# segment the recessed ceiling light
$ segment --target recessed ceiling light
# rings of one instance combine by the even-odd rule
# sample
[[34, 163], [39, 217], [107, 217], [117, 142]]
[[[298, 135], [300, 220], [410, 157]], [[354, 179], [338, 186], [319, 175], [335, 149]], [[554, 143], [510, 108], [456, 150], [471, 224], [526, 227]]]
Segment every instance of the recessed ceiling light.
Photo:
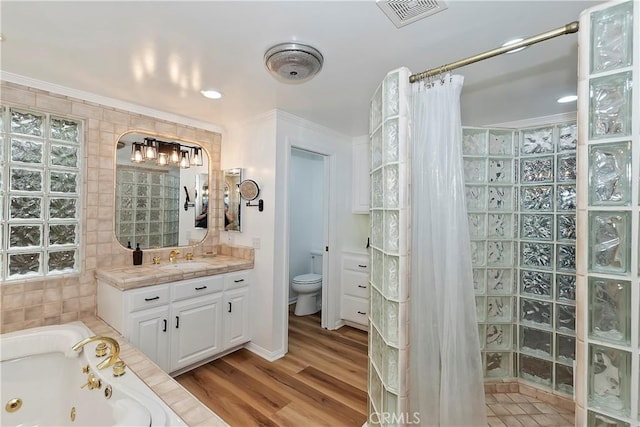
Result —
[[222, 93], [218, 91], [214, 90], [201, 90], [201, 93], [204, 97], [212, 99], [218, 99], [222, 98]]
[[[515, 44], [524, 40], [523, 38], [517, 38], [510, 40], [502, 44], [502, 47], [506, 47]], [[526, 45], [525, 47], [521, 47], [513, 50], [508, 51], [505, 53], [509, 54], [513, 53], [518, 52], [526, 48]]]
[[558, 99], [557, 100], [558, 103], [568, 103], [576, 101], [579, 98], [575, 95], [567, 95], [569, 96], [564, 96]]

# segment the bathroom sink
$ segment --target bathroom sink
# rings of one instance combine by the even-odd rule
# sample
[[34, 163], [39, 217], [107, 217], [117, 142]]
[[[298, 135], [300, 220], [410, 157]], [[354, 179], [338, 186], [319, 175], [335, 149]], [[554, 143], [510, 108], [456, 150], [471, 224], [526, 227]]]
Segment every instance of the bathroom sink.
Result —
[[173, 263], [164, 265], [159, 268], [162, 269], [174, 269], [185, 270], [205, 268], [211, 266], [211, 264], [204, 262], [192, 262], [186, 261], [188, 262]]

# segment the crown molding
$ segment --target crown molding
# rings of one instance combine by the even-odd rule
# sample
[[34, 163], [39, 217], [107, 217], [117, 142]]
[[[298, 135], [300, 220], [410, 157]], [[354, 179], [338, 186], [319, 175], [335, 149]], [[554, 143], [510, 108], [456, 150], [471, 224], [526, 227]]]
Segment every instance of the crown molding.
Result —
[[144, 115], [158, 119], [219, 133], [225, 133], [225, 128], [215, 124], [202, 121], [175, 114], [157, 110], [136, 104], [72, 88], [0, 70], [0, 80], [9, 82], [70, 97], [85, 101], [94, 103], [117, 109]]

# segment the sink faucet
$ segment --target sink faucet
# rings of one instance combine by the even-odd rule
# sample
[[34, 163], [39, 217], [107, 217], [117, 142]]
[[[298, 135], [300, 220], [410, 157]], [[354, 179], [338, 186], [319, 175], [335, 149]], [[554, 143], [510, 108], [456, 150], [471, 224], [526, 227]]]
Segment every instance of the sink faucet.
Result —
[[171, 263], [175, 263], [176, 261], [177, 254], [181, 253], [180, 252], [179, 250], [171, 250], [170, 254], [169, 255], [169, 260]]
[[87, 344], [94, 341], [103, 341], [109, 343], [110, 351], [109, 356], [104, 360], [97, 365], [98, 369], [103, 369], [111, 366], [117, 362], [118, 360], [120, 349], [118, 342], [114, 339], [109, 337], [103, 336], [93, 336], [84, 339], [77, 343], [72, 347], [72, 350], [76, 351], [82, 348]]

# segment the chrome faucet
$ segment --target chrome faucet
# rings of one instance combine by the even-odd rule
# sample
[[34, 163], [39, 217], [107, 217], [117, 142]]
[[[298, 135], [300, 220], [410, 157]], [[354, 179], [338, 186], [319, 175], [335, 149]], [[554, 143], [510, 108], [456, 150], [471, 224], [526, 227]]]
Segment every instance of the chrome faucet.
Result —
[[76, 351], [83, 348], [87, 343], [95, 341], [103, 341], [109, 343], [110, 351], [108, 357], [97, 365], [98, 369], [103, 369], [109, 367], [113, 365], [118, 361], [120, 349], [118, 342], [114, 339], [109, 337], [103, 336], [93, 336], [84, 339], [77, 343], [72, 347], [72, 350]]
[[176, 261], [176, 259], [177, 255], [181, 252], [178, 250], [171, 250], [170, 254], [169, 255], [169, 260], [171, 263], [175, 263]]

